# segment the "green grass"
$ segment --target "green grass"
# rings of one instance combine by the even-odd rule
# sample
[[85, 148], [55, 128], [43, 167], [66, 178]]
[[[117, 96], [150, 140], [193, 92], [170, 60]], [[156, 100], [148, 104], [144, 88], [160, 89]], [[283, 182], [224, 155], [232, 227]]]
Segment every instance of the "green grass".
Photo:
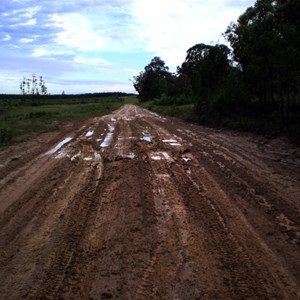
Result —
[[136, 105], [137, 101], [135, 96], [122, 96], [124, 97], [110, 96], [112, 97], [101, 98], [97, 98], [71, 99], [64, 99], [58, 98], [42, 101], [42, 99], [38, 105], [32, 105], [31, 101], [11, 100], [0, 100], [0, 146], [8, 145], [25, 139], [30, 134], [45, 132], [54, 130], [59, 128], [61, 124], [67, 121], [83, 121], [87, 119], [108, 114], [117, 109], [122, 105], [131, 103]]
[[170, 106], [156, 104], [154, 101], [150, 101], [146, 102], [143, 102], [139, 104], [141, 106], [145, 108], [160, 114], [168, 116], [175, 117], [191, 122], [197, 122], [197, 116], [194, 109], [194, 104], [174, 105], [168, 105]]
[[145, 102], [139, 103], [140, 106], [163, 115], [175, 117], [191, 122], [214, 128], [223, 129], [228, 129], [241, 132], [249, 132], [264, 136], [268, 138], [275, 138], [279, 136], [286, 136], [293, 142], [300, 145], [300, 123], [295, 118], [291, 121], [290, 126], [283, 124], [279, 116], [271, 116], [267, 117], [257, 116], [249, 116], [235, 113], [230, 116], [218, 116], [217, 114], [197, 115], [193, 104], [177, 105], [171, 105], [167, 106], [158, 104], [154, 101]]

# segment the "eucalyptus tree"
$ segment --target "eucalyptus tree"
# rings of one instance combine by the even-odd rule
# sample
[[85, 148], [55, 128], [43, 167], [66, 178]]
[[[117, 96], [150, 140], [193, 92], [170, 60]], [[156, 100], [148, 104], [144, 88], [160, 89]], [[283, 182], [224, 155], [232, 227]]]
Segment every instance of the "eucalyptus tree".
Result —
[[300, 6], [299, 0], [280, 0], [276, 1], [270, 0], [257, 0], [253, 7], [249, 7], [238, 19], [236, 23], [231, 23], [228, 27], [224, 35], [231, 45], [233, 49], [234, 60], [240, 65], [243, 72], [244, 79], [254, 93], [252, 94], [259, 99], [265, 113], [268, 113], [277, 107], [278, 99], [280, 99], [281, 112], [283, 117], [288, 117], [291, 107], [291, 96], [295, 103], [298, 92], [300, 69], [300, 28], [299, 24]]
[[37, 77], [35, 74], [32, 74], [32, 77], [30, 78], [23, 77], [23, 78], [20, 83], [20, 91], [22, 95], [30, 95], [34, 96], [41, 95], [47, 95], [47, 87], [45, 81], [42, 76]]
[[221, 86], [223, 82], [230, 70], [230, 61], [229, 57], [230, 51], [228, 47], [224, 45], [208, 45], [201, 43], [202, 44], [197, 44], [187, 50], [187, 57], [178, 70], [179, 76], [187, 76], [190, 80], [193, 92], [197, 99], [197, 108], [199, 112], [213, 99], [214, 95]]
[[165, 62], [159, 57], [154, 57], [149, 64], [145, 66], [144, 71], [140, 72], [139, 75], [133, 77], [133, 83], [134, 87], [139, 94], [140, 101], [145, 101], [161, 97], [165, 93], [167, 93], [167, 88], [168, 84], [167, 82], [169, 75], [170, 77], [169, 68], [165, 64]]

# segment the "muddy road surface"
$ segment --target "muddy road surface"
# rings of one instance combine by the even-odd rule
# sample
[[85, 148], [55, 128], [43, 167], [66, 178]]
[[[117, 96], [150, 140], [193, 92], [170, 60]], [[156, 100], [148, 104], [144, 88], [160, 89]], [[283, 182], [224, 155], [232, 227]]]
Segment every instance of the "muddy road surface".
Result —
[[132, 105], [126, 105], [111, 115], [91, 120], [77, 128], [65, 128], [59, 132], [45, 134], [25, 142], [0, 151], [0, 299], [299, 299], [300, 273], [300, 213], [300, 166], [299, 149], [283, 139], [270, 140], [206, 128], [163, 117]]

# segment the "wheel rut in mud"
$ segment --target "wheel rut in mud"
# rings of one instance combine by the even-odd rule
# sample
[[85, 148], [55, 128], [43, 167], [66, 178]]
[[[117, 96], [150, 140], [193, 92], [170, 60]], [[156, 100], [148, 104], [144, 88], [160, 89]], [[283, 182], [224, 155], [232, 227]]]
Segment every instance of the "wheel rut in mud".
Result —
[[78, 128], [42, 135], [23, 144], [14, 146], [0, 152], [0, 289], [3, 299], [234, 299], [298, 299], [300, 295], [300, 227], [300, 200], [299, 148], [282, 139], [270, 141], [255, 137], [210, 129], [163, 117], [133, 105], [126, 105], [112, 114], [91, 120]]

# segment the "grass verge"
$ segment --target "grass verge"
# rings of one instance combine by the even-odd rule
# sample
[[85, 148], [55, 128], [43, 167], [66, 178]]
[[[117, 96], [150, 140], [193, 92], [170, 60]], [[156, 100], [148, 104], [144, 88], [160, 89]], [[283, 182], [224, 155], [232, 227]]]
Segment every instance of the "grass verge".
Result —
[[58, 129], [65, 121], [83, 121], [91, 118], [105, 115], [110, 113], [125, 104], [137, 104], [136, 96], [122, 96], [124, 97], [113, 96], [109, 97], [76, 99], [73, 102], [72, 99], [63, 99], [58, 97], [46, 101], [42, 101], [37, 105], [32, 105], [32, 103], [28, 101], [14, 100], [1, 100], [0, 105], [0, 146], [4, 146], [9, 145], [15, 142], [23, 141], [30, 134], [46, 132]]
[[173, 105], [167, 106], [163, 105], [159, 105], [154, 101], [145, 102], [139, 103], [140, 106], [160, 114], [168, 116], [180, 118], [186, 121], [196, 123], [201, 125], [219, 129], [227, 129], [239, 132], [247, 132], [256, 134], [270, 139], [282, 136], [286, 136], [294, 143], [300, 145], [300, 123], [295, 119], [290, 121], [289, 127], [287, 124], [283, 124], [278, 115], [266, 117], [259, 115], [251, 115], [253, 116], [238, 114], [233, 114], [230, 116], [221, 116], [216, 114], [198, 115], [195, 111], [195, 107], [193, 104], [179, 105]]
[[181, 119], [191, 122], [197, 122], [197, 116], [195, 113], [194, 106], [193, 104], [177, 105], [172, 105], [168, 106], [155, 104], [154, 101], [147, 101], [149, 102], [145, 102], [139, 103], [139, 106], [163, 115], [180, 118]]

